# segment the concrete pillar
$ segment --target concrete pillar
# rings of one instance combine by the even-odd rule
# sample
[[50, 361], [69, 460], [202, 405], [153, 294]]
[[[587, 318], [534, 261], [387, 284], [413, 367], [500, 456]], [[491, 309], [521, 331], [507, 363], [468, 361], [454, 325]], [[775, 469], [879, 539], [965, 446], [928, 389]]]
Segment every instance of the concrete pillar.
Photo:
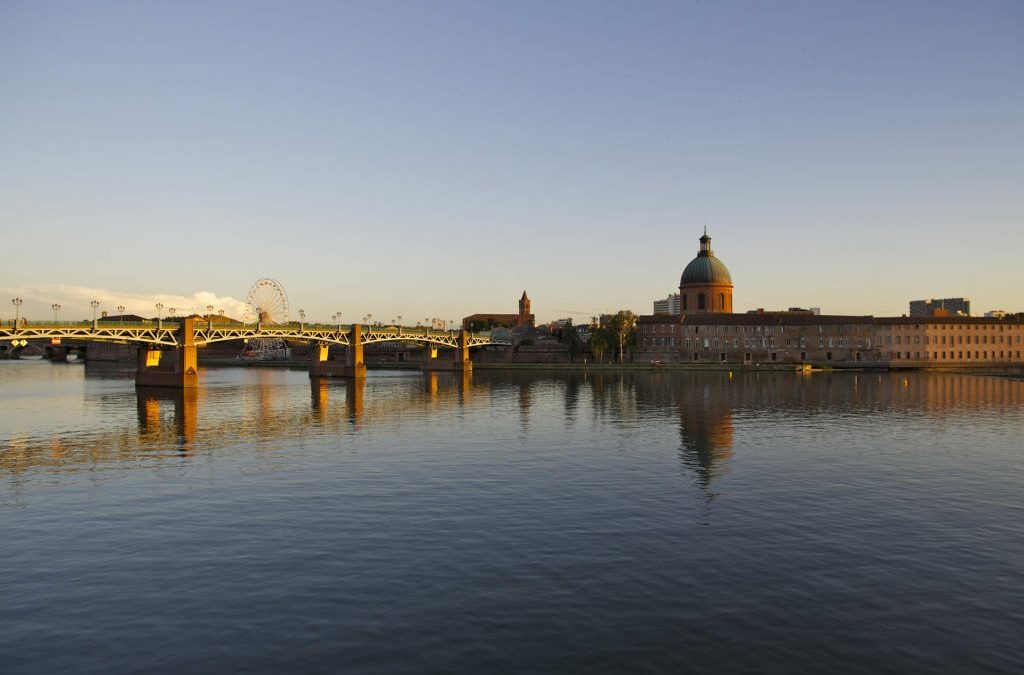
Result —
[[459, 337], [459, 345], [457, 348], [455, 356], [455, 362], [458, 364], [462, 364], [461, 370], [472, 370], [472, 363], [470, 358], [468, 342], [469, 336], [467, 330], [461, 330]]
[[177, 358], [173, 364], [162, 364], [162, 351], [152, 346], [143, 346], [138, 349], [136, 381], [136, 386], [143, 387], [149, 386], [179, 388], [193, 388], [198, 386], [198, 374], [195, 338], [195, 319], [186, 317], [182, 322], [178, 337], [179, 347], [175, 349]]
[[351, 377], [365, 377], [366, 371], [364, 360], [363, 344], [361, 334], [361, 324], [353, 324], [349, 337], [349, 344], [346, 354], [346, 366], [351, 369]]
[[472, 363], [469, 356], [468, 335], [467, 330], [461, 330], [459, 337], [458, 344], [455, 349], [454, 358], [448, 361], [437, 358], [438, 347], [430, 345], [426, 346], [421, 364], [421, 370], [462, 371], [472, 371]]
[[329, 345], [325, 343], [312, 344], [310, 350], [310, 358], [309, 373], [310, 377], [345, 377], [364, 378], [366, 374], [366, 369], [363, 357], [363, 346], [361, 336], [361, 326], [357, 324], [352, 326], [345, 361], [329, 360]]

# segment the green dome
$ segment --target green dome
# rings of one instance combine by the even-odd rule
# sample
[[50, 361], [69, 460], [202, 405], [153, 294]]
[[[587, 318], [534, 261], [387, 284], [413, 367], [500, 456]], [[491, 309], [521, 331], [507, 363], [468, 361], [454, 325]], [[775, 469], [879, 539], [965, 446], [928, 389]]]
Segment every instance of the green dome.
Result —
[[685, 267], [680, 280], [680, 286], [691, 284], [732, 284], [731, 276], [725, 264], [715, 257], [710, 245], [711, 240], [706, 231], [700, 239], [700, 247], [698, 255]]
[[680, 285], [693, 284], [731, 284], [732, 280], [728, 269], [723, 262], [713, 255], [698, 255], [685, 267], [680, 280]]

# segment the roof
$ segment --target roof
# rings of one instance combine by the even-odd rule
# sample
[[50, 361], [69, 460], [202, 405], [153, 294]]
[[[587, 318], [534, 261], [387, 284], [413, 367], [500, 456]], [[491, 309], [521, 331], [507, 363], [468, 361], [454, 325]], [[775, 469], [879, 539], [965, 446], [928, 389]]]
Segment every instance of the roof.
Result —
[[680, 286], [687, 284], [700, 284], [707, 283], [732, 284], [731, 276], [728, 269], [724, 263], [712, 254], [700, 254], [688, 264], [681, 275]]

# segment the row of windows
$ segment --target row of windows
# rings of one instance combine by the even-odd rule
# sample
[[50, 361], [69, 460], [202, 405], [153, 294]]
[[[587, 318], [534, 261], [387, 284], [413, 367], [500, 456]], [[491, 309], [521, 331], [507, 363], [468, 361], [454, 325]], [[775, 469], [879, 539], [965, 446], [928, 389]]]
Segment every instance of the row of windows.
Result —
[[[888, 358], [892, 360], [977, 360], [1021, 358], [1021, 351], [1004, 350], [996, 351], [981, 350], [971, 351], [945, 351], [892, 351], [887, 353]], [[739, 348], [739, 340], [729, 340], [709, 339], [687, 339], [680, 344], [688, 350], [697, 349]], [[674, 338], [654, 338], [649, 340], [645, 338], [642, 347], [675, 347]], [[743, 340], [743, 348], [775, 348], [775, 339], [750, 340]], [[882, 355], [873, 356], [869, 354], [868, 357], [881, 361]], [[801, 351], [800, 360], [806, 360], [806, 353]], [[819, 340], [819, 347], [825, 347], [824, 340]], [[836, 344], [837, 347], [848, 346], [849, 337], [846, 344]], [[827, 360], [832, 360], [832, 353], [828, 351]], [[859, 361], [861, 356], [858, 351], [855, 358]], [[749, 352], [745, 358], [750, 360]], [[772, 360], [776, 359], [773, 351]], [[829, 347], [833, 346], [830, 339]]]
[[[990, 340], [988, 335], [979, 336], [974, 334], [973, 339], [973, 344], [997, 344], [997, 338], [993, 335]], [[998, 344], [1021, 344], [1021, 336], [1010, 336], [1000, 335], [998, 338]], [[931, 336], [925, 335], [923, 338], [923, 344], [929, 344], [929, 337], [933, 337], [932, 344], [947, 344], [947, 336]], [[954, 336], [949, 335], [949, 344], [965, 344], [965, 336], [961, 335]], [[904, 337], [897, 335], [895, 338], [895, 344], [899, 345], [902, 343], [911, 344], [911, 336]], [[922, 336], [916, 334], [913, 339], [913, 344], [922, 344]], [[892, 345], [893, 341], [892, 336], [887, 336], [886, 341], [886, 345]], [[966, 335], [966, 344], [972, 344], [972, 335]]]
[[[977, 330], [985, 331], [989, 330], [1002, 332], [1008, 327], [1004, 324], [946, 324], [927, 324], [923, 327], [930, 330]], [[918, 330], [922, 328], [921, 324], [911, 324], [901, 325], [898, 324], [892, 327], [895, 330]]]
[[[785, 333], [785, 326], [719, 326], [703, 326], [705, 332], [713, 335], [734, 333], [735, 334], [760, 333], [773, 334], [777, 332], [781, 334]], [[682, 326], [675, 324], [648, 325], [644, 324], [640, 326], [640, 333], [676, 333], [680, 331], [684, 334], [696, 335], [701, 332], [701, 326]], [[844, 334], [859, 335], [861, 331], [859, 326], [824, 326], [818, 325], [818, 334]], [[998, 336], [998, 344], [1022, 344], [1022, 336], [1018, 334], [1009, 336], [1002, 335]], [[975, 335], [972, 344], [997, 344], [997, 336]], [[935, 336], [923, 335], [923, 343], [928, 345], [930, 336], [935, 344], [947, 344], [947, 335]], [[895, 344], [910, 344], [911, 336], [895, 335]], [[964, 344], [964, 335], [948, 336], [950, 345], [956, 339], [956, 344]], [[892, 335], [886, 335], [885, 345], [892, 345], [894, 340]], [[922, 344], [922, 335], [914, 335], [914, 344]], [[996, 326], [982, 326], [979, 328], [995, 330]], [[971, 336], [967, 335], [967, 343], [971, 344]], [[789, 327], [793, 330], [799, 331], [799, 327]], [[999, 326], [999, 331], [1003, 330], [1004, 326]], [[979, 325], [972, 328], [978, 329]]]
[[[699, 311], [707, 309], [707, 301], [704, 293], [698, 293], [696, 296], [696, 309]], [[725, 309], [725, 293], [718, 293], [718, 300], [717, 309]], [[682, 311], [685, 312], [688, 310], [688, 294], [681, 295]]]
[[976, 351], [959, 351], [936, 351], [930, 352], [926, 351], [904, 352], [897, 351], [889, 353], [891, 359], [896, 360], [976, 360], [982, 360], [995, 359], [1000, 360], [1021, 358], [1021, 351], [1012, 352], [1004, 350], [990, 352], [986, 350]]

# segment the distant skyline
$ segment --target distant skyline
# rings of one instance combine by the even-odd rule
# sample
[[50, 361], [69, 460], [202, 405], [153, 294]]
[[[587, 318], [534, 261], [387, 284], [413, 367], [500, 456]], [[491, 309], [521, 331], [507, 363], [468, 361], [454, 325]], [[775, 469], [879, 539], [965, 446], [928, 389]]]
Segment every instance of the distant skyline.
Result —
[[346, 323], [363, 317], [455, 320], [476, 312], [513, 312], [524, 288], [539, 322], [569, 316], [577, 320], [623, 308], [650, 314], [652, 301], [673, 292], [705, 226], [735, 282], [735, 310], [820, 306], [825, 313], [901, 315], [911, 299], [968, 296], [974, 313], [1024, 308], [1024, 2], [642, 2], [366, 2], [7, 2], [0, 4], [0, 293], [0, 318], [12, 318], [11, 296], [24, 298], [21, 315], [45, 320], [59, 301], [62, 319], [90, 318], [93, 297], [107, 310], [153, 315], [155, 302], [205, 313], [206, 304], [238, 313], [250, 286], [261, 276], [278, 279], [288, 291], [292, 314], [323, 322], [340, 310]]

